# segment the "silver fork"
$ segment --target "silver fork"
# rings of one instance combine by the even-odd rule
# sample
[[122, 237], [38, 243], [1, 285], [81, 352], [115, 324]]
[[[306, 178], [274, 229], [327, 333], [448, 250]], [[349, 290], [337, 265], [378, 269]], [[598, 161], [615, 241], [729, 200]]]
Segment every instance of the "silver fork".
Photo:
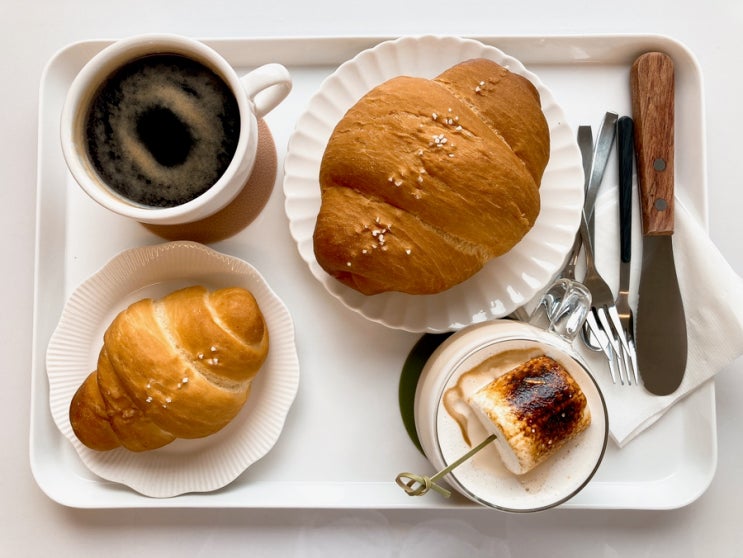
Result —
[[633, 312], [629, 303], [631, 244], [632, 206], [632, 174], [634, 153], [633, 132], [633, 120], [627, 116], [623, 116], [617, 122], [617, 137], [619, 172], [619, 198], [620, 244], [620, 271], [618, 295], [615, 302], [620, 322], [626, 338], [628, 350], [624, 354], [626, 368], [632, 372], [635, 384], [639, 384], [639, 379], [636, 350], [634, 340]]
[[614, 302], [614, 297], [610, 288], [598, 272], [595, 265], [594, 255], [585, 212], [583, 212], [580, 227], [580, 232], [584, 246], [586, 265], [586, 272], [583, 283], [592, 295], [592, 308], [587, 317], [586, 322], [591, 333], [608, 360], [612, 380], [615, 384], [618, 376], [621, 383], [624, 384], [626, 373], [624, 362], [621, 356], [621, 343], [618, 339], [622, 333], [622, 329]]
[[579, 237], [583, 242], [586, 260], [586, 274], [583, 282], [592, 294], [593, 300], [592, 310], [587, 317], [583, 338], [589, 348], [604, 352], [608, 362], [612, 379], [616, 384], [617, 376], [623, 385], [627, 374], [626, 362], [623, 358], [623, 345], [619, 337], [616, 324], [618, 320], [612, 292], [597, 270], [594, 259], [592, 226], [595, 202], [604, 174], [616, 133], [617, 114], [608, 111], [603, 119], [595, 146], [589, 150], [590, 126], [578, 127], [578, 142], [581, 149], [586, 180], [585, 184], [586, 196]]
[[[580, 126], [578, 132], [578, 141], [583, 159], [583, 165], [585, 176], [585, 193], [584, 210], [587, 221], [589, 234], [592, 243], [594, 239], [593, 228], [595, 203], [597, 196], [611, 152], [616, 133], [616, 123], [619, 116], [615, 113], [607, 111], [600, 126], [595, 146], [591, 143], [589, 149], [587, 144], [590, 133], [583, 129], [591, 130], [590, 126]], [[588, 322], [585, 323], [581, 336], [585, 346], [594, 351], [603, 351], [592, 333]], [[577, 236], [580, 238], [580, 231]]]
[[[599, 323], [593, 307], [588, 313], [586, 319], [586, 325], [588, 332], [584, 332], [584, 340], [590, 349], [604, 352], [609, 364], [612, 379], [616, 384], [618, 361], [608, 337]], [[591, 200], [586, 199], [583, 210], [580, 230], [576, 233], [576, 237], [565, 265], [561, 272], [559, 277], [575, 280], [575, 268], [584, 237], [590, 239], [586, 218], [586, 211], [592, 211]], [[584, 186], [587, 193], [592, 181], [592, 164], [594, 148], [591, 126], [579, 126], [577, 138], [582, 157], [585, 180]], [[605, 295], [602, 285], [591, 277], [598, 276], [593, 259], [593, 253], [589, 244], [586, 248], [587, 275], [583, 282], [594, 297], [594, 290], [597, 295], [601, 296]], [[598, 141], [602, 144], [602, 149], [607, 149], [606, 143], [614, 140], [605, 131]], [[596, 179], [600, 180], [600, 176], [597, 175]], [[596, 304], [595, 300], [592, 305]]]
[[600, 128], [596, 145], [591, 154], [588, 149], [590, 132], [590, 126], [578, 127], [578, 142], [582, 152], [584, 169], [586, 176], [586, 198], [583, 217], [586, 222], [579, 235], [583, 239], [586, 251], [586, 277], [583, 281], [594, 296], [594, 307], [588, 317], [584, 329], [583, 340], [588, 348], [604, 352], [609, 364], [612, 380], [616, 383], [618, 377], [621, 383], [631, 383], [630, 372], [637, 371], [632, 359], [633, 347], [629, 343], [619, 316], [611, 290], [596, 269], [593, 253], [593, 242], [592, 225], [595, 202], [617, 130], [618, 117], [615, 113], [607, 112]]
[[570, 279], [575, 279], [575, 266], [581, 244], [585, 247], [586, 271], [583, 283], [591, 293], [593, 301], [591, 310], [587, 315], [584, 339], [589, 348], [603, 352], [607, 358], [613, 383], [616, 383], [618, 376], [622, 384], [629, 380], [627, 361], [624, 357], [629, 351], [616, 308], [612, 291], [597, 271], [594, 258], [593, 241], [588, 222], [593, 216], [593, 209], [598, 189], [602, 179], [616, 131], [617, 114], [607, 112], [601, 127], [595, 149], [593, 144], [590, 126], [579, 126], [578, 131], [578, 142], [581, 152], [584, 168], [586, 196], [579, 231], [565, 266], [560, 275]]

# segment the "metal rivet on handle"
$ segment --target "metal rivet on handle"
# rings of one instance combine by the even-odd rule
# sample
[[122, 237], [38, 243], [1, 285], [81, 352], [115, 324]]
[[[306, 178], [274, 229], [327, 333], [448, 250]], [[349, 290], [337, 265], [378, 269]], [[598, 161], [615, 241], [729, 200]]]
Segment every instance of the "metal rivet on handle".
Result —
[[659, 198], [654, 202], [654, 206], [657, 211], [665, 211], [668, 207], [667, 201], [663, 198]]
[[657, 171], [664, 171], [666, 168], [666, 162], [663, 158], [658, 158], [654, 160], [653, 164], [653, 168]]

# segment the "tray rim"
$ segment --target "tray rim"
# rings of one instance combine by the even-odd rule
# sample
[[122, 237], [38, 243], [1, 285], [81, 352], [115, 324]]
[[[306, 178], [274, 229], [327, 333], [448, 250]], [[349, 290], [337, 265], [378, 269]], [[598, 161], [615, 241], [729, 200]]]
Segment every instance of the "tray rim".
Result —
[[[36, 220], [34, 250], [34, 274], [29, 452], [32, 473], [39, 487], [53, 500], [65, 506], [81, 508], [138, 508], [142, 507], [173, 508], [244, 508], [273, 507], [277, 508], [416, 509], [480, 509], [460, 500], [424, 506], [398, 498], [386, 499], [388, 484], [374, 481], [359, 483], [342, 483], [348, 486], [355, 485], [355, 490], [368, 499], [368, 506], [353, 502], [338, 503], [336, 483], [329, 481], [312, 482], [311, 491], [324, 496], [315, 503], [300, 505], [285, 501], [277, 501], [259, 506], [229, 498], [220, 498], [220, 494], [189, 494], [167, 499], [152, 499], [114, 490], [106, 502], [85, 498], [67, 498], [48, 483], [59, 471], [48, 472], [38, 460], [36, 448], [39, 412], [48, 412], [48, 406], [36, 400], [45, 378], [44, 357], [48, 336], [41, 340], [39, 328], [45, 314], [39, 307], [41, 282], [40, 269], [43, 232], [43, 196], [44, 160], [45, 101], [50, 75], [65, 59], [82, 51], [93, 53], [116, 39], [88, 39], [68, 44], [57, 51], [44, 66], [40, 82], [38, 131]], [[385, 40], [394, 39], [397, 35], [319, 36], [221, 37], [199, 39], [221, 51], [232, 49], [236, 46], [255, 45], [280, 47], [283, 57], [293, 52], [294, 60], [308, 57], [304, 54], [295, 54], [298, 46], [310, 43], [323, 49], [321, 59], [315, 58], [305, 66], [323, 66], [341, 63], [362, 50]], [[684, 45], [669, 36], [659, 34], [597, 33], [593, 34], [527, 34], [482, 36], [464, 36], [503, 48], [504, 44], [535, 41], [564, 47], [586, 41], [603, 41], [626, 48], [639, 45], [667, 48], [686, 57], [699, 81], [699, 102], [703, 104], [704, 99], [700, 68], [696, 58]], [[717, 466], [717, 444], [714, 381], [710, 381], [689, 397], [706, 408], [713, 436], [710, 441], [711, 461], [702, 465], [703, 476], [697, 486], [672, 501], [650, 506], [643, 509], [673, 509], [688, 505], [704, 493], [711, 482]], [[703, 178], [694, 207], [704, 225], [708, 230], [708, 214], [706, 172], [706, 143], [702, 137], [700, 159]], [[562, 508], [587, 509], [637, 509], [643, 507], [619, 503], [615, 506], [587, 505], [574, 506], [570, 502]], [[596, 64], [602, 61], [585, 59], [580, 61], [568, 59], [567, 63]], [[703, 107], [700, 115], [701, 132], [706, 131]], [[669, 484], [668, 479], [660, 479], [656, 485]]]

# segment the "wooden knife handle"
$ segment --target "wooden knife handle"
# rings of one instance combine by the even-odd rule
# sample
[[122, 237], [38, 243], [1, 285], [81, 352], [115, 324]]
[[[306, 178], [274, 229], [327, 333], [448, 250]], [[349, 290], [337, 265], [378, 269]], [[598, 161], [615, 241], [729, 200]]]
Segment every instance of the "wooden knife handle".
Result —
[[674, 67], [670, 57], [661, 52], [649, 52], [636, 59], [631, 69], [630, 77], [635, 145], [637, 156], [637, 173], [640, 190], [640, 203], [644, 235], [673, 235], [674, 223]]

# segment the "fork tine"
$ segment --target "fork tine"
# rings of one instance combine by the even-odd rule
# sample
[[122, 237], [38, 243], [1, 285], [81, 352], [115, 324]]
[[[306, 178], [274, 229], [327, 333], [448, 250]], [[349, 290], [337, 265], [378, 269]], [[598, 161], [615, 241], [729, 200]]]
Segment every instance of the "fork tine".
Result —
[[628, 342], [628, 336], [623, 325], [622, 324], [615, 304], [608, 305], [607, 310], [613, 329], [620, 344], [624, 362], [628, 382], [631, 386], [630, 378], [636, 374], [635, 366], [631, 359], [631, 353]]
[[617, 330], [622, 351], [622, 355], [629, 385], [639, 385], [639, 377], [637, 367], [637, 362], [636, 351], [631, 331], [629, 331], [623, 326]]
[[[629, 357], [631, 363], [633, 375], [635, 381], [635, 385], [640, 385], [640, 381], [638, 368], [636, 347], [634, 337], [634, 319], [632, 313], [631, 308], [624, 308], [624, 301], [623, 304], [623, 309], [626, 309], [626, 314], [620, 314], [620, 320], [623, 325], [623, 329], [626, 337]], [[621, 300], [624, 297], [620, 297]]]
[[632, 369], [635, 382], [636, 385], [640, 385], [638, 368], [636, 348], [634, 343], [634, 339], [630, 337], [628, 340], [629, 354], [632, 365]]
[[614, 354], [609, 343], [607, 334], [598, 323], [595, 314], [596, 310], [594, 307], [587, 315], [586, 322], [594, 335], [598, 343], [605, 355], [609, 363], [610, 373], [613, 383], [617, 383], [617, 373]]
[[610, 374], [620, 377], [620, 385], [624, 383], [621, 379], [622, 374], [618, 356], [609, 345], [608, 348], [611, 354], [610, 358], [608, 360], [610, 370]]
[[631, 359], [630, 355], [629, 350], [625, 350], [620, 343], [620, 347], [622, 352], [622, 359], [624, 367], [626, 372], [626, 376], [628, 385], [633, 385], [633, 371]]
[[628, 372], [625, 368], [621, 354], [622, 349], [619, 341], [617, 332], [608, 318], [607, 306], [604, 306], [597, 309], [597, 314], [600, 322], [608, 338], [608, 341], [616, 357], [619, 373], [620, 382], [623, 386], [628, 376]]

